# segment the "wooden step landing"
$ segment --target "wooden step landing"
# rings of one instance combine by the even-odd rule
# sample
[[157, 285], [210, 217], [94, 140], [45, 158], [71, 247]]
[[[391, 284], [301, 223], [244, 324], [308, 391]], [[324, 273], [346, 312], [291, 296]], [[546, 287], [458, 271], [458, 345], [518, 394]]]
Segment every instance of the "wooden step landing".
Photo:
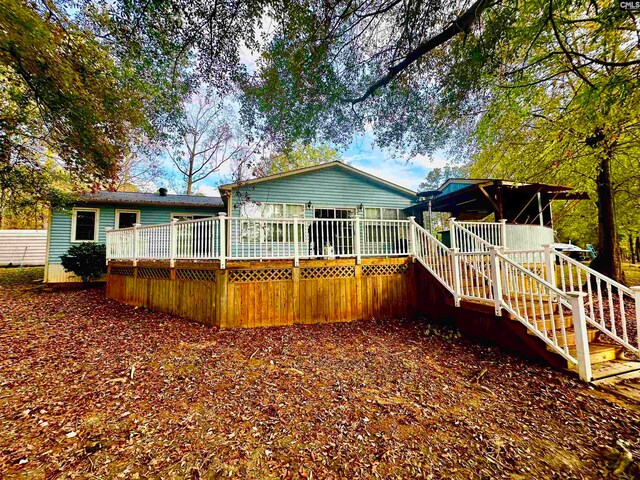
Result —
[[621, 359], [617, 359], [592, 365], [592, 375], [594, 380], [593, 383], [596, 384], [612, 377], [617, 376], [623, 376], [630, 373], [637, 372], [640, 377], [640, 361], [625, 360]]
[[[640, 403], [640, 362], [622, 361], [626, 363], [635, 364], [636, 369], [628, 371], [624, 373], [617, 373], [592, 381], [593, 385], [629, 401], [636, 403]], [[617, 366], [614, 368], [618, 369], [622, 367]], [[632, 368], [629, 364], [626, 368]]]

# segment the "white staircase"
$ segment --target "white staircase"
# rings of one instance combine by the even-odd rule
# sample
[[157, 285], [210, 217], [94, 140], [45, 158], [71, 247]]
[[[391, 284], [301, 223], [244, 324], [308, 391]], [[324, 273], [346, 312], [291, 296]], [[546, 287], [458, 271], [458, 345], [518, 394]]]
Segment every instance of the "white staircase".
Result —
[[529, 334], [544, 342], [547, 350], [561, 356], [567, 363], [567, 368], [576, 371], [585, 382], [640, 370], [640, 287], [629, 288], [548, 247], [537, 250], [509, 250], [493, 243], [502, 243], [501, 224], [489, 224], [471, 229], [463, 224], [451, 221], [450, 232], [453, 247], [449, 248], [411, 219], [414, 257], [451, 293], [455, 305], [459, 307], [462, 301], [493, 305], [496, 315], [524, 324]]

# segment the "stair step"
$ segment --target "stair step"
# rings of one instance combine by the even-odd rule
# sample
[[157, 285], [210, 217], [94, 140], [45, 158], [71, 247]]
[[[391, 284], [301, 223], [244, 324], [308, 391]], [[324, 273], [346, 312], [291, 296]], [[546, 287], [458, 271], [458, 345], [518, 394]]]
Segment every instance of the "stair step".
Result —
[[[536, 311], [535, 323], [530, 311], [528, 311], [526, 316], [524, 311], [520, 311], [520, 315], [528, 319], [531, 323], [536, 325], [539, 330], [543, 330], [545, 329], [550, 332], [555, 328], [556, 330], [560, 325], [560, 319], [559, 315], [555, 314], [552, 322], [548, 311], [545, 311], [544, 323], [540, 312]], [[566, 329], [572, 328], [573, 324], [573, 320], [571, 316], [565, 314], [564, 319], [564, 324]], [[509, 318], [515, 321], [520, 321], [513, 315], [509, 313]]]
[[[593, 370], [593, 365], [614, 360], [617, 360], [623, 348], [615, 345], [594, 342], [589, 344], [589, 350], [592, 367]], [[575, 357], [576, 353], [575, 345], [574, 347], [570, 347], [570, 354]], [[569, 370], [577, 370], [577, 366], [571, 365]]]
[[[567, 344], [571, 346], [575, 345], [575, 332], [572, 325], [566, 329], [566, 338]], [[591, 344], [597, 338], [598, 330], [594, 328], [587, 328], [587, 332], [588, 340]], [[562, 330], [556, 330], [556, 336], [559, 340], [562, 339]], [[529, 335], [536, 336], [534, 332], [528, 329], [527, 332]], [[552, 338], [552, 331], [547, 331], [548, 335]]]
[[633, 372], [640, 371], [640, 361], [639, 361], [617, 359], [600, 363], [592, 366], [592, 375], [594, 381], [607, 379], [611, 377], [622, 375]]

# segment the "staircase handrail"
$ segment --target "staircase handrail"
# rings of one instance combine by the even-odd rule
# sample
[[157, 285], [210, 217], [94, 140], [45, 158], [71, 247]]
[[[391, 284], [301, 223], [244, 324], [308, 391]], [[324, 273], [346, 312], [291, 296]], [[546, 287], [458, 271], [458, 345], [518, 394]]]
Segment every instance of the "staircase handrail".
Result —
[[[583, 291], [583, 279], [586, 286], [586, 292], [587, 297], [585, 311], [586, 321], [592, 326], [617, 343], [636, 354], [640, 354], [640, 296], [632, 289], [600, 273], [578, 261], [554, 249], [552, 252], [559, 260], [562, 283], [558, 288], [566, 290], [567, 286], [565, 279], [564, 264], [571, 265], [577, 269], [576, 285], [573, 285], [573, 278], [571, 275], [569, 289]], [[629, 319], [635, 322], [635, 332], [636, 338], [629, 340], [629, 330], [633, 335], [633, 330], [627, 326], [627, 314], [632, 315], [625, 305], [625, 295], [631, 303], [635, 303], [635, 318]], [[608, 326], [603, 302], [606, 298], [608, 305]], [[616, 296], [613, 290], [617, 288], [618, 306], [614, 308], [613, 301]], [[595, 286], [595, 292], [589, 276], [595, 277], [598, 281]], [[603, 298], [603, 288], [601, 284], [605, 284], [606, 294]], [[622, 332], [618, 332], [617, 319], [619, 321]], [[594, 303], [594, 292], [596, 296], [597, 309]], [[580, 271], [584, 276], [580, 278]], [[600, 321], [595, 317], [600, 316]], [[572, 275], [570, 269], [568, 274]], [[631, 342], [635, 340], [635, 345]]]
[[450, 234], [452, 241], [452, 246], [457, 248], [461, 248], [457, 245], [455, 233], [456, 229], [460, 231], [471, 239], [477, 242], [482, 246], [488, 247], [485, 249], [487, 251], [496, 245], [494, 245], [461, 224], [453, 219], [449, 219], [451, 220], [450, 227]]
[[[515, 317], [556, 352], [572, 363], [578, 365], [578, 360], [569, 352], [568, 343], [566, 339], [566, 328], [564, 324], [564, 313], [562, 307], [566, 307], [570, 312], [569, 316], [574, 314], [571, 301], [568, 294], [541, 277], [513, 261], [497, 250], [496, 255], [501, 262], [518, 271], [530, 282], [530, 292], [521, 292], [525, 295], [524, 302], [529, 301], [526, 297], [528, 293], [533, 303], [533, 284], [536, 284], [538, 294], [537, 303], [545, 302], [540, 295], [540, 286], [546, 290], [548, 304], [552, 305], [555, 300], [559, 305], [559, 316], [561, 333], [564, 337], [561, 343], [557, 339], [556, 332], [557, 328], [553, 328], [553, 335], [550, 337], [545, 326], [546, 319], [544, 309], [541, 310], [543, 329], [538, 328], [536, 318], [530, 319], [524, 316], [518, 309], [513, 307], [510, 297], [512, 293], [509, 287], [509, 281], [504, 282], [502, 278], [497, 279], [501, 282], [502, 296], [502, 307]], [[549, 313], [553, 327], [555, 327], [553, 314]]]

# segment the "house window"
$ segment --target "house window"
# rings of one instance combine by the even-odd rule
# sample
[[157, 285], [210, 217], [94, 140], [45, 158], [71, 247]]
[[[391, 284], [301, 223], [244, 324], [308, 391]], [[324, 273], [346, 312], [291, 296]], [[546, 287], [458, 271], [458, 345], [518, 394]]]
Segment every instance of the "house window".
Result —
[[368, 219], [398, 220], [406, 220], [407, 216], [401, 209], [393, 208], [389, 208], [367, 207], [365, 210], [365, 218]]
[[116, 221], [115, 228], [128, 228], [133, 227], [134, 224], [139, 223], [140, 215], [140, 210], [116, 210]]
[[304, 217], [305, 207], [304, 205], [275, 203], [264, 203], [260, 204], [247, 202], [241, 206], [241, 216], [249, 218], [262, 218], [266, 219], [273, 218], [292, 218], [297, 215], [300, 219]]
[[99, 220], [99, 209], [85, 208], [74, 208], [72, 215], [72, 223], [71, 242], [93, 242], [98, 240]]
[[[364, 232], [366, 242], [384, 242], [392, 244], [396, 244], [401, 240], [405, 238], [405, 229], [399, 228], [394, 223], [374, 222], [366, 222]], [[374, 220], [406, 220], [407, 216], [402, 210], [395, 208], [369, 207], [365, 209], [365, 219]]]
[[[245, 217], [251, 219], [269, 219], [292, 218], [296, 216], [304, 219], [305, 205], [274, 203], [264, 203], [260, 204], [248, 202], [242, 205], [240, 213], [241, 217]], [[253, 222], [242, 222], [240, 235], [243, 240], [276, 241], [293, 241], [293, 225], [284, 225], [276, 223], [272, 223], [259, 225]], [[301, 223], [299, 227], [299, 238], [302, 238], [304, 227]]]
[[200, 220], [200, 219], [211, 218], [214, 216], [212, 215], [204, 215], [185, 213], [171, 213], [171, 219], [176, 219], [177, 221]]

